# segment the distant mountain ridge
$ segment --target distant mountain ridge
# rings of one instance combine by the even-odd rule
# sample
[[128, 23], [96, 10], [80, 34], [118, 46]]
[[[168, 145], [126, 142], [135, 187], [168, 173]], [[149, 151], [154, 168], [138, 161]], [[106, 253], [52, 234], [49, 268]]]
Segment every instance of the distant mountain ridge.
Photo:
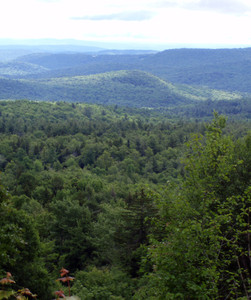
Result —
[[[170, 109], [184, 115], [197, 116], [204, 116], [214, 109], [233, 114], [245, 115], [248, 119], [250, 115], [251, 84], [251, 48], [235, 49], [178, 49], [166, 50], [161, 52], [140, 50], [112, 50], [102, 49], [92, 52], [82, 52], [60, 51], [67, 48], [57, 45], [54, 49], [44, 50], [38, 46], [33, 49], [42, 51], [37, 52], [25, 53], [28, 47], [19, 52], [19, 56], [13, 52], [15, 59], [0, 62], [0, 99], [24, 99], [42, 101], [60, 101], [93, 103], [105, 105], [117, 105], [142, 108]], [[0, 54], [8, 49], [0, 46]]]
[[25, 76], [32, 74], [38, 74], [49, 71], [48, 70], [48, 69], [38, 65], [30, 63], [16, 61], [13, 61], [9, 62], [0, 62], [0, 72], [1, 76], [5, 77], [9, 77], [13, 78], [17, 77], [17, 78]]
[[[20, 72], [15, 72], [11, 75], [0, 71], [0, 76], [12, 78], [42, 78], [63, 77], [78, 76], [96, 74], [113, 71], [128, 70], [139, 70], [147, 72], [173, 83], [186, 84], [197, 86], [207, 86], [208, 88], [251, 93], [251, 48], [242, 48], [238, 49], [178, 49], [166, 50], [158, 53], [152, 52], [144, 52], [137, 51], [133, 52], [123, 51], [107, 53], [102, 51], [94, 53], [34, 53], [19, 57], [13, 61], [9, 62], [19, 64]], [[37, 65], [37, 71], [33, 67], [30, 72], [22, 72], [23, 66], [19, 63]]]
[[128, 55], [157, 53], [158, 51], [154, 50], [134, 49], [108, 49], [104, 47], [99, 46], [95, 46], [95, 43], [91, 42], [80, 42], [73, 40], [65, 40], [58, 42], [48, 40], [44, 40], [44, 44], [40, 44], [42, 40], [38, 40], [37, 43], [33, 41], [27, 41], [19, 42], [19, 44], [14, 44], [18, 41], [2, 40], [0, 38], [0, 61], [9, 61], [15, 59], [22, 56], [37, 53], [43, 53], [47, 54], [49, 53], [53, 54], [60, 53], [75, 53], [73, 54], [82, 53], [88, 53], [92, 55], [97, 53], [105, 55], [119, 55], [124, 54]]

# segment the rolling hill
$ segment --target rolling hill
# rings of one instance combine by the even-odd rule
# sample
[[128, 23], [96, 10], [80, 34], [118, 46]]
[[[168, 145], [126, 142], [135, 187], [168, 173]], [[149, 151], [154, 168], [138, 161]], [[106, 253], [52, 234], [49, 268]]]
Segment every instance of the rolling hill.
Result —
[[48, 71], [48, 69], [39, 65], [30, 63], [15, 61], [10, 61], [12, 62], [0, 62], [0, 73], [2, 77], [17, 78], [24, 77], [28, 75], [31, 75], [40, 74]]
[[38, 100], [79, 102], [96, 103], [109, 105], [111, 104], [135, 107], [146, 107], [153, 108], [166, 107], [189, 104], [210, 99], [211, 100], [237, 100], [243, 97], [239, 94], [200, 88], [190, 87], [186, 85], [174, 85], [146, 72], [138, 71], [119, 71], [85, 76], [65, 77], [34, 80], [35, 79], [21, 79], [17, 80], [9, 79], [0, 79], [0, 99], [21, 99]]
[[[13, 62], [18, 63], [22, 63], [35, 65], [39, 68], [45, 69], [45, 72], [35, 72], [31, 69], [30, 73], [20, 74], [19, 78], [42, 78], [63, 77], [78, 76], [96, 74], [113, 71], [128, 70], [139, 70], [147, 72], [173, 83], [177, 83], [195, 85], [206, 86], [210, 88], [230, 91], [251, 92], [251, 48], [244, 48], [242, 49], [177, 49], [167, 50], [156, 53], [145, 53], [133, 52], [129, 54], [126, 52], [110, 52], [109, 56], [106, 52], [101, 51], [94, 54], [80, 53], [47, 53], [31, 54], [20, 57]], [[17, 78], [17, 73], [13, 72], [13, 78]], [[0, 77], [5, 75], [0, 69]]]
[[45, 50], [38, 53], [33, 52], [10, 61], [0, 63], [0, 99], [21, 99], [55, 101], [81, 102], [134, 107], [163, 108], [171, 109], [172, 113], [198, 117], [207, 116], [214, 110], [229, 114], [250, 117], [251, 69], [251, 48], [237, 49], [176, 49], [159, 52], [149, 51], [121, 51], [101, 49], [91, 53], [77, 52], [63, 52], [63, 45], [60, 53], [60, 47], [54, 52]]

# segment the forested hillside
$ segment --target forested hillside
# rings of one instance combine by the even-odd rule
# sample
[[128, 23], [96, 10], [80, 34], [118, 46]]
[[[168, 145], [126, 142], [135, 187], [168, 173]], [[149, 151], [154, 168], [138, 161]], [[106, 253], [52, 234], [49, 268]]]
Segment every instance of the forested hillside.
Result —
[[52, 299], [56, 290], [69, 294], [66, 279], [56, 280], [62, 267], [66, 268], [75, 279], [71, 282], [71, 293], [83, 299], [243, 299], [248, 296], [250, 288], [250, 228], [249, 215], [250, 211], [251, 149], [250, 121], [227, 121], [216, 113], [209, 123], [171, 118], [170, 112], [163, 110], [137, 109], [121, 107], [59, 102], [54, 103], [23, 101], [0, 101], [0, 254], [0, 275], [6, 281], [14, 279], [13, 284], [0, 290], [0, 295], [28, 288], [42, 300]]
[[38, 80], [18, 80], [0, 79], [0, 99], [22, 99], [56, 101], [83, 102], [105, 104], [114, 104], [122, 106], [137, 107], [167, 107], [175, 105], [187, 104], [210, 99], [213, 101], [218, 100], [240, 100], [244, 97], [240, 94], [214, 90], [193, 88], [188, 86], [178, 86], [164, 81], [148, 73], [139, 71], [119, 71], [87, 76], [66, 77]]
[[250, 118], [250, 72], [251, 52], [250, 48], [236, 49], [173, 49], [160, 52], [135, 50], [122, 51], [96, 49], [89, 53], [76, 47], [75, 51], [63, 46], [54, 48], [36, 47], [26, 48], [32, 53], [22, 56], [22, 51], [19, 56], [12, 60], [0, 62], [0, 100], [11, 99], [17, 100], [22, 99], [41, 101], [60, 101], [98, 104], [107, 105], [117, 105], [126, 107], [151, 108], [169, 111], [170, 115], [193, 118], [202, 118], [210, 116], [215, 109], [220, 112], [236, 118]]
[[[38, 80], [12, 80], [4, 79], [0, 80], [0, 98], [5, 99], [18, 99], [45, 100], [94, 103], [105, 104], [114, 104], [122, 106], [137, 107], [167, 107], [171, 105], [178, 105], [181, 103], [189, 104], [195, 100], [203, 100], [203, 92], [196, 95], [196, 90], [191, 92], [183, 90], [148, 73], [137, 71], [119, 71], [87, 76], [66, 77]], [[218, 92], [218, 96], [233, 99], [241, 99], [242, 95], [221, 92], [223, 93]], [[204, 95], [215, 93], [217, 99], [217, 92], [207, 90]]]
[[[172, 83], [178, 83], [203, 86], [206, 86], [210, 88], [230, 91], [251, 92], [250, 85], [250, 78], [251, 48], [245, 48], [241, 49], [175, 49], [167, 50], [157, 53], [139, 53], [135, 52], [133, 56], [124, 52], [120, 55], [115, 52], [110, 55], [105, 55], [102, 51], [89, 54], [83, 53], [44, 53], [27, 55], [22, 57], [18, 57], [14, 62], [21, 62], [36, 65], [42, 68], [46, 68], [48, 72], [40, 72], [31, 69], [30, 77], [42, 78], [43, 77], [48, 78], [66, 76], [78, 76], [95, 74], [113, 71], [126, 70], [139, 70], [148, 72]], [[0, 74], [5, 75], [0, 68]], [[23, 73], [24, 77], [30, 75]], [[14, 72], [12, 76], [18, 76]]]
[[0, 99], [24, 99], [46, 101], [60, 101], [86, 103], [94, 103], [106, 105], [117, 105], [125, 107], [132, 107], [168, 110], [171, 115], [199, 118], [207, 116], [211, 116], [214, 109], [235, 117], [250, 118], [251, 110], [250, 96], [238, 93], [210, 89], [203, 87], [195, 87], [187, 85], [174, 85], [148, 73], [134, 70], [135, 71], [118, 71], [86, 76], [65, 77], [44, 79], [8, 79], [4, 78], [0, 79]]

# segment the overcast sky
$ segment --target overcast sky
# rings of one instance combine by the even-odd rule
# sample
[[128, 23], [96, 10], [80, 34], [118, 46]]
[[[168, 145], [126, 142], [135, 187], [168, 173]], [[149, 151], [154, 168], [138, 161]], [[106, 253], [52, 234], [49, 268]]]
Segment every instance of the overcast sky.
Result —
[[19, 39], [34, 39], [45, 38], [70, 39], [124, 43], [132, 45], [151, 45], [152, 49], [160, 45], [199, 45], [203, 47], [251, 46], [251, 0], [2, 0], [0, 14], [0, 38]]

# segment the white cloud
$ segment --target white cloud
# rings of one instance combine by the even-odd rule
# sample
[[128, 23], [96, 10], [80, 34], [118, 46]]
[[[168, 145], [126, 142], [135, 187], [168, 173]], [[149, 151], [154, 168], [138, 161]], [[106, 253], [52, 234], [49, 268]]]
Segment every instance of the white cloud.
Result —
[[251, 5], [249, 1], [249, 3], [244, 1], [230, 0], [198, 0], [196, 1], [191, 1], [191, 3], [187, 3], [187, 4], [183, 6], [189, 9], [194, 9], [218, 12], [226, 14], [244, 14], [251, 11]]
[[88, 15], [80, 17], [74, 17], [70, 19], [77, 20], [86, 20], [97, 21], [112, 20], [131, 21], [142, 21], [151, 19], [155, 14], [153, 12], [147, 11], [123, 11], [121, 12], [109, 14], [93, 15]]
[[155, 5], [157, 7], [167, 8], [176, 7], [191, 10], [209, 11], [218, 12], [225, 14], [244, 14], [251, 11], [251, 2], [248, 0], [156, 0]]

